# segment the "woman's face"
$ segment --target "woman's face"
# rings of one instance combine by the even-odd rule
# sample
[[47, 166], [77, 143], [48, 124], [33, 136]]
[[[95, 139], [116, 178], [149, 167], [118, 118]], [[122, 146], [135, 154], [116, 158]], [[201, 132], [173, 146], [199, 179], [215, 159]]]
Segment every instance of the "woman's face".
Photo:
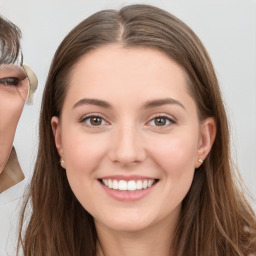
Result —
[[125, 49], [118, 45], [112, 45], [99, 48], [85, 55], [72, 70], [67, 94], [62, 111], [61, 118], [53, 117], [52, 124], [57, 148], [64, 161], [63, 166], [66, 170], [69, 183], [75, 195], [84, 208], [95, 218], [96, 229], [105, 228], [109, 230], [130, 231], [137, 231], [158, 225], [172, 225], [178, 218], [182, 201], [190, 188], [193, 178], [195, 169], [200, 166], [199, 158], [204, 159], [209, 151], [212, 143], [212, 138], [211, 134], [214, 129], [214, 121], [210, 118], [201, 123], [198, 119], [196, 105], [193, 99], [188, 92], [186, 76], [182, 68], [160, 51], [152, 49], [136, 48]]
[[14, 64], [0, 65], [0, 173], [2, 172], [8, 160], [11, 150], [12, 146], [17, 125], [23, 109], [29, 90], [29, 81], [27, 77], [26, 73], [22, 67], [18, 65]]

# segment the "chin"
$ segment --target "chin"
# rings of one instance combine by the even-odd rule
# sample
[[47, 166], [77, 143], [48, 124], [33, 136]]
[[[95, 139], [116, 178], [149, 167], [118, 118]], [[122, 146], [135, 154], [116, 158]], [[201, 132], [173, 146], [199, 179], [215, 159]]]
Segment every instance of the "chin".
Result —
[[146, 229], [153, 225], [154, 225], [154, 218], [151, 216], [145, 216], [145, 214], [133, 213], [135, 212], [128, 211], [127, 214], [122, 213], [116, 214], [112, 214], [109, 216], [105, 215], [104, 219], [97, 221], [95, 218], [96, 229], [98, 225], [103, 225], [109, 229], [114, 230], [120, 232], [138, 232]]

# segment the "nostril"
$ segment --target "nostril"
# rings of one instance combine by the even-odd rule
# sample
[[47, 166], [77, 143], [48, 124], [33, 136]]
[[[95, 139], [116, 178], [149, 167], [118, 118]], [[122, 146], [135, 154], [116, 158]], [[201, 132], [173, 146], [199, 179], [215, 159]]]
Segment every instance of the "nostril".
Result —
[[146, 157], [146, 154], [143, 148], [121, 147], [117, 147], [119, 148], [112, 150], [113, 151], [109, 152], [110, 158], [114, 163], [117, 163], [121, 165], [129, 165], [138, 163], [144, 161]]

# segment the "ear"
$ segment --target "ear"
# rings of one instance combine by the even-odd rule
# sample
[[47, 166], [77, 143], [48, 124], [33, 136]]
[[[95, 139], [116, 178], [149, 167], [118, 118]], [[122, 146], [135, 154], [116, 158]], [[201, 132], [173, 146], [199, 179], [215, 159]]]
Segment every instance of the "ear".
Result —
[[195, 168], [199, 168], [202, 163], [202, 160], [200, 163], [199, 159], [203, 160], [206, 158], [210, 151], [214, 142], [216, 135], [216, 124], [214, 118], [208, 117], [210, 118], [206, 118], [201, 124], [200, 138], [197, 153], [197, 158], [195, 164]]
[[62, 143], [61, 130], [61, 125], [60, 121], [58, 117], [54, 116], [53, 118], [52, 116], [51, 123], [52, 129], [55, 141], [55, 144], [58, 152], [61, 158], [62, 159], [63, 159], [63, 155], [64, 155]]

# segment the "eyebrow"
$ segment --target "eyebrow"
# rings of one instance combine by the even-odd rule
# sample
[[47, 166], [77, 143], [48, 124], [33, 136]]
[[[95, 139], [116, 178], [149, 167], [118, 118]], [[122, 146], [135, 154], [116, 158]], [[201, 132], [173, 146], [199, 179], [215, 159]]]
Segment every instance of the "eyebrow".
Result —
[[148, 109], [149, 108], [153, 108], [158, 107], [169, 104], [173, 105], [177, 105], [181, 107], [185, 110], [185, 109], [184, 105], [180, 102], [172, 98], [166, 98], [162, 99], [159, 99], [147, 101], [144, 106], [144, 107]]
[[96, 99], [92, 99], [84, 98], [80, 100], [73, 106], [73, 109], [80, 106], [85, 105], [93, 105], [106, 108], [110, 109], [111, 107], [111, 105], [107, 102], [102, 100]]
[[[169, 104], [173, 105], [177, 105], [181, 107], [185, 110], [185, 109], [184, 105], [180, 102], [172, 98], [167, 98], [163, 99], [159, 99], [147, 101], [144, 105], [144, 108], [148, 109], [149, 108], [153, 108], [158, 107]], [[74, 104], [73, 109], [80, 106], [85, 105], [92, 105], [110, 109], [111, 108], [112, 108], [110, 104], [107, 102], [103, 100], [95, 99], [83, 98], [76, 103]]]
[[4, 64], [0, 65], [0, 72], [1, 74], [7, 72], [18, 72], [19, 75], [24, 74], [26, 75], [26, 73], [22, 66], [14, 64]]

